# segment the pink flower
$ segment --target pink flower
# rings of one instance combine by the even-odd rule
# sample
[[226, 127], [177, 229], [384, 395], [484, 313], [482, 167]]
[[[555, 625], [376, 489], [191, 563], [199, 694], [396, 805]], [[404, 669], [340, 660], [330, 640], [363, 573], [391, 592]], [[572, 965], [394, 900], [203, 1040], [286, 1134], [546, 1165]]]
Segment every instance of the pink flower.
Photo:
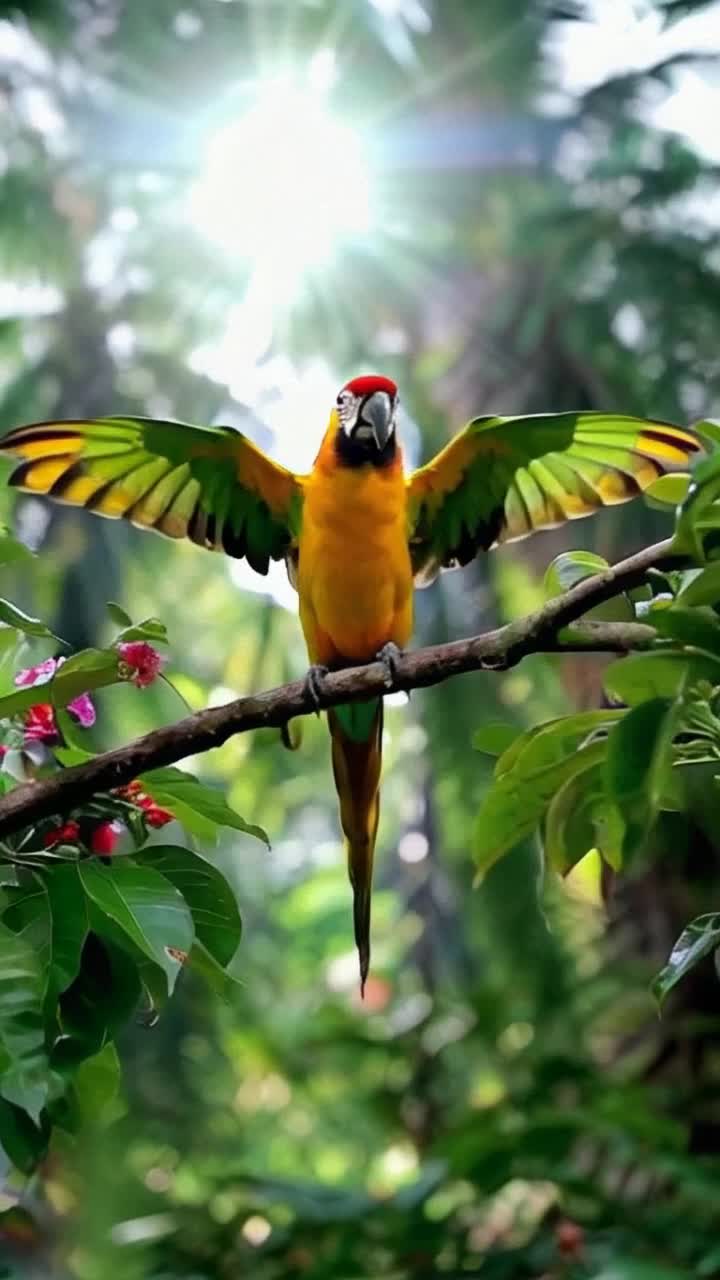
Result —
[[[46, 684], [51, 679], [64, 662], [66, 658], [62, 657], [56, 658], [49, 658], [36, 666], [21, 670], [15, 675], [14, 682], [17, 686], [28, 687]], [[68, 710], [74, 715], [81, 727], [87, 728], [95, 724], [96, 716], [95, 708], [88, 693], [80, 695], [68, 704]], [[57, 730], [55, 726], [54, 733], [57, 738]], [[36, 737], [32, 740], [43, 740]]]
[[77, 720], [80, 726], [84, 728], [92, 727], [95, 723], [96, 719], [96, 713], [94, 705], [89, 694], [85, 693], [80, 695], [68, 704], [68, 709]]
[[14, 678], [14, 685], [19, 686], [33, 686], [47, 683], [64, 660], [63, 658], [56, 659], [52, 657], [35, 666], [18, 671]]
[[56, 722], [54, 708], [48, 703], [42, 703], [32, 707], [24, 713], [24, 739], [25, 743], [36, 742], [57, 743], [59, 739], [59, 733]]
[[122, 831], [122, 825], [115, 821], [104, 821], [94, 828], [90, 840], [90, 846], [93, 853], [102, 856], [111, 856]]
[[155, 648], [145, 641], [121, 642], [117, 647], [120, 658], [119, 671], [121, 678], [129, 680], [139, 688], [147, 687], [155, 680], [160, 673], [163, 663], [163, 658]]
[[6, 745], [0, 745], [0, 761], [4, 758], [7, 753], [9, 749]]
[[77, 842], [80, 832], [80, 828], [77, 822], [73, 820], [70, 820], [64, 824], [59, 825], [44, 834], [43, 841], [44, 846], [49, 849], [53, 848], [60, 844], [69, 844]]

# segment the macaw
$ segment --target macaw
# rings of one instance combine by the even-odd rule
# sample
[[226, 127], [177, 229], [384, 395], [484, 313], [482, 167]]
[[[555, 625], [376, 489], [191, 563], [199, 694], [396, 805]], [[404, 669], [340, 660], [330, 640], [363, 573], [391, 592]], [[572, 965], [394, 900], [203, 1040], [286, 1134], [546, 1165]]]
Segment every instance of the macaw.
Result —
[[[299, 597], [300, 620], [311, 665], [308, 683], [316, 691], [320, 671], [382, 658], [389, 665], [410, 640], [413, 624], [413, 587], [429, 584], [440, 570], [465, 565], [479, 552], [631, 498], [667, 471], [684, 470], [701, 445], [692, 433], [665, 422], [591, 411], [508, 417], [476, 417], [427, 464], [406, 475], [397, 434], [398, 392], [391, 378], [374, 375], [353, 378], [340, 390], [311, 472], [300, 476], [275, 463], [246, 436], [232, 429], [131, 417], [46, 422], [14, 429], [0, 441], [0, 450], [22, 458], [9, 484], [177, 538], [186, 536], [203, 547], [246, 559], [255, 571], [266, 575], [270, 560], [284, 560]], [[368, 974], [372, 869], [378, 824], [383, 716], [382, 697], [368, 702], [336, 707], [328, 712], [332, 762], [354, 901], [354, 924], [362, 991]]]

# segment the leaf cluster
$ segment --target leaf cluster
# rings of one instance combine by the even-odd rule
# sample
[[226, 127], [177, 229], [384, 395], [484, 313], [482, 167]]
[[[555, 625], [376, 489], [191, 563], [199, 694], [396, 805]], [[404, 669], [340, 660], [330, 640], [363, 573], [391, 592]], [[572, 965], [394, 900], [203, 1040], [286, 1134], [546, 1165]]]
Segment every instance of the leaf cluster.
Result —
[[[720, 453], [716, 448], [698, 465], [677, 509], [673, 546], [679, 554], [689, 554], [691, 568], [650, 574], [647, 585], [602, 607], [605, 615], [634, 617], [655, 628], [656, 638], [650, 651], [631, 654], [610, 664], [603, 674], [606, 708], [562, 716], [531, 728], [519, 737], [503, 724], [490, 724], [476, 734], [475, 747], [496, 757], [493, 780], [477, 814], [474, 844], [479, 878], [522, 839], [537, 832], [548, 868], [564, 877], [584, 859], [599, 855], [612, 871], [631, 871], [653, 859], [662, 823], [680, 815], [711, 832], [720, 814], [720, 529]], [[653, 986], [659, 1001], [706, 955], [717, 948], [717, 917], [709, 913], [689, 923]], [[553, 562], [544, 578], [548, 598], [607, 566], [599, 556], [580, 551], [564, 553]], [[718, 427], [711, 422], [697, 424], [712, 450], [718, 439]], [[674, 482], [655, 491], [653, 501], [681, 497]]]
[[[196, 840], [211, 848], [221, 827], [268, 841], [263, 831], [241, 819], [218, 791], [181, 770], [170, 768], [148, 772], [132, 787], [94, 796], [77, 809], [27, 827], [0, 846], [0, 1145], [17, 1169], [29, 1175], [44, 1158], [56, 1132], [77, 1133], [90, 1121], [115, 1115], [121, 1073], [114, 1042], [130, 1020], [155, 1021], [185, 968], [192, 970], [216, 993], [227, 998], [235, 980], [231, 966], [240, 941], [241, 919], [234, 891], [210, 857], [198, 852]], [[111, 620], [121, 628], [108, 648], [84, 650], [65, 659], [44, 683], [28, 683], [32, 670], [23, 673], [24, 683], [0, 697], [0, 724], [3, 739], [0, 790], [5, 794], [18, 784], [93, 757], [67, 708], [81, 695], [126, 682], [120, 646], [134, 642], [166, 644], [165, 628], [155, 617], [134, 625], [117, 605], [110, 605]], [[62, 642], [41, 622], [6, 601], [0, 601], [2, 672], [7, 680], [29, 643]], [[41, 702], [50, 714], [45, 741], [28, 738], [28, 717]], [[27, 554], [7, 534], [0, 543], [0, 560], [6, 565]], [[171, 824], [174, 841], [166, 842], [154, 828]]]

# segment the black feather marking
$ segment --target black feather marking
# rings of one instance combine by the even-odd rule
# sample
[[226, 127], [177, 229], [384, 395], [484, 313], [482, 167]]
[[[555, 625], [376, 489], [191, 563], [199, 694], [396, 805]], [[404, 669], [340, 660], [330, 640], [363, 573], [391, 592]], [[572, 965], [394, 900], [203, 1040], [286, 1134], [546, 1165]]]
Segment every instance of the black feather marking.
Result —
[[[65, 471], [61, 474], [48, 490], [48, 496], [55, 498], [62, 498], [74, 480], [88, 474], [85, 470], [82, 460], [78, 460], [68, 466]], [[86, 500], [90, 501], [94, 498], [94, 494]], [[98, 479], [98, 489], [101, 483]]]
[[226, 554], [234, 558], [242, 559], [245, 554], [245, 541], [242, 530], [236, 531], [227, 519], [223, 526], [221, 535], [222, 547]]
[[480, 550], [486, 551], [491, 547], [498, 537], [503, 524], [505, 513], [503, 505], [499, 505], [484, 519], [471, 530], [463, 523], [461, 538], [456, 541], [449, 554], [443, 562], [447, 566], [450, 560], [454, 566], [463, 567], [472, 561]]
[[340, 465], [352, 468], [358, 468], [365, 465], [371, 465], [380, 469], [391, 465], [397, 456], [397, 444], [394, 431], [391, 435], [381, 451], [379, 450], [373, 436], [369, 436], [365, 439], [357, 439], [354, 435], [348, 436], [344, 429], [339, 428], [335, 440], [335, 451], [337, 460]]
[[[137, 469], [140, 464], [136, 460], [130, 463], [126, 470], [104, 482], [99, 487], [88, 501], [89, 506], [94, 509], [116, 485], [121, 485], [123, 481]], [[130, 515], [132, 508], [128, 508], [123, 514], [122, 518], [127, 519], [132, 517]]]
[[63, 427], [54, 427], [40, 428], [36, 427], [20, 428], [0, 438], [0, 447], [13, 449], [28, 443], [33, 443], [71, 437], [74, 442], [81, 438], [81, 433], [68, 426]]
[[643, 426], [639, 434], [642, 448], [642, 441], [649, 439], [667, 446], [671, 446], [690, 454], [700, 451], [701, 447], [700, 443], [690, 438], [677, 439], [672, 432], [668, 433], [656, 428]]
[[205, 543], [206, 527], [206, 514], [198, 501], [195, 506], [188, 522], [187, 531], [187, 536], [195, 543], [203, 547], [207, 544]]
[[478, 541], [478, 546], [484, 550], [488, 550], [495, 542], [499, 536], [502, 529], [505, 517], [504, 503], [493, 509], [483, 526], [482, 539]]
[[[15, 487], [24, 487], [29, 474], [38, 463], [44, 461], [43, 459], [33, 459], [22, 463], [13, 471], [8, 481], [9, 485]], [[68, 454], [68, 459], [74, 455]]]
[[263, 576], [267, 575], [269, 568], [269, 556], [266, 551], [262, 552], [252, 546], [248, 543], [245, 554], [249, 565], [254, 571]]

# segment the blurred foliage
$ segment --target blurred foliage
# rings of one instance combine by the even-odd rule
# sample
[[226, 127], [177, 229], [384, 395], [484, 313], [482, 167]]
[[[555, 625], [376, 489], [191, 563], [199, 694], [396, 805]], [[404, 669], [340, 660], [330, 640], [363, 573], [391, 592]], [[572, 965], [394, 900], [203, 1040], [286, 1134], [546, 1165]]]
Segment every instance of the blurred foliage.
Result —
[[[718, 986], [712, 964], [720, 884], [712, 775], [716, 720], [713, 680], [653, 687], [653, 718], [604, 710], [600, 660], [536, 657], [504, 676], [464, 677], [390, 708], [374, 928], [374, 974], [360, 1005], [324, 728], [307, 721], [299, 752], [283, 752], [275, 733], [244, 736], [190, 765], [246, 822], [266, 829], [273, 852], [250, 836], [224, 832], [211, 858], [241, 904], [244, 934], [232, 971], [242, 981], [224, 1002], [189, 967], [155, 1027], [131, 1024], [120, 1037], [123, 1084], [108, 1117], [84, 1116], [79, 1139], [56, 1132], [39, 1170], [28, 1178], [8, 1172], [0, 1202], [0, 1270], [13, 1277], [160, 1278], [451, 1276], [615, 1280], [720, 1275], [716, 1214], [720, 1118], [717, 1109]], [[651, 108], [687, 69], [704, 75], [697, 49], [657, 53], [574, 94], [564, 89], [556, 42], [587, 19], [588, 5], [537, 0], [340, 0], [92, 0], [0, 5], [3, 46], [0, 423], [124, 411], [239, 424], [289, 462], [319, 438], [327, 405], [315, 393], [365, 367], [381, 367], [402, 384], [409, 452], [426, 454], [471, 413], [599, 407], [684, 421], [712, 416], [720, 362], [716, 167], [687, 139], [657, 127]], [[3, 595], [78, 649], [111, 647], [117, 631], [104, 602], [116, 598], [133, 618], [162, 617], [172, 641], [167, 678], [140, 694], [117, 682], [97, 692], [98, 722], [81, 741], [95, 751], [201, 706], [300, 675], [305, 664], [297, 623], [278, 578], [265, 595], [218, 558], [37, 502], [4, 498], [2, 513], [38, 559], [3, 565]], [[211, 132], [244, 107], [249, 82], [282, 56], [303, 67], [324, 47], [339, 51], [331, 104], [367, 131], [381, 215], [373, 244], [348, 246], [267, 324], [253, 308], [247, 262], [217, 249], [186, 218], [187, 196]], [[613, 866], [585, 856], [565, 876], [545, 875], [532, 833], [498, 862], [472, 894], [479, 810], [490, 801], [491, 770], [471, 739], [489, 721], [521, 731], [577, 713], [597, 715], [604, 737], [571, 736], [562, 750], [645, 746], [643, 779], [596, 761], [591, 805], [560, 791], [541, 819], [565, 871], [589, 833]], [[418, 640], [443, 640], [525, 612], [543, 600], [545, 567], [568, 546], [611, 559], [668, 529], [668, 518], [635, 505], [566, 531], [544, 535], [447, 579], [418, 598]], [[660, 622], [676, 675], [706, 654], [714, 664], [713, 476], [700, 477], [684, 508], [685, 547], [709, 560], [698, 575], [656, 580], [643, 617]], [[681, 704], [674, 751], [708, 750], [673, 773], [700, 781], [667, 809], [667, 772], [647, 759]], [[640, 7], [667, 31], [714, 4], [649, 0]], [[650, 984], [675, 945], [674, 986], [659, 1021]], [[628, 824], [648, 836], [645, 848], [619, 873]], [[705, 618], [702, 644], [681, 631], [685, 608]], [[56, 649], [32, 639], [31, 661]], [[94, 1096], [90, 1074], [77, 1095]]]

